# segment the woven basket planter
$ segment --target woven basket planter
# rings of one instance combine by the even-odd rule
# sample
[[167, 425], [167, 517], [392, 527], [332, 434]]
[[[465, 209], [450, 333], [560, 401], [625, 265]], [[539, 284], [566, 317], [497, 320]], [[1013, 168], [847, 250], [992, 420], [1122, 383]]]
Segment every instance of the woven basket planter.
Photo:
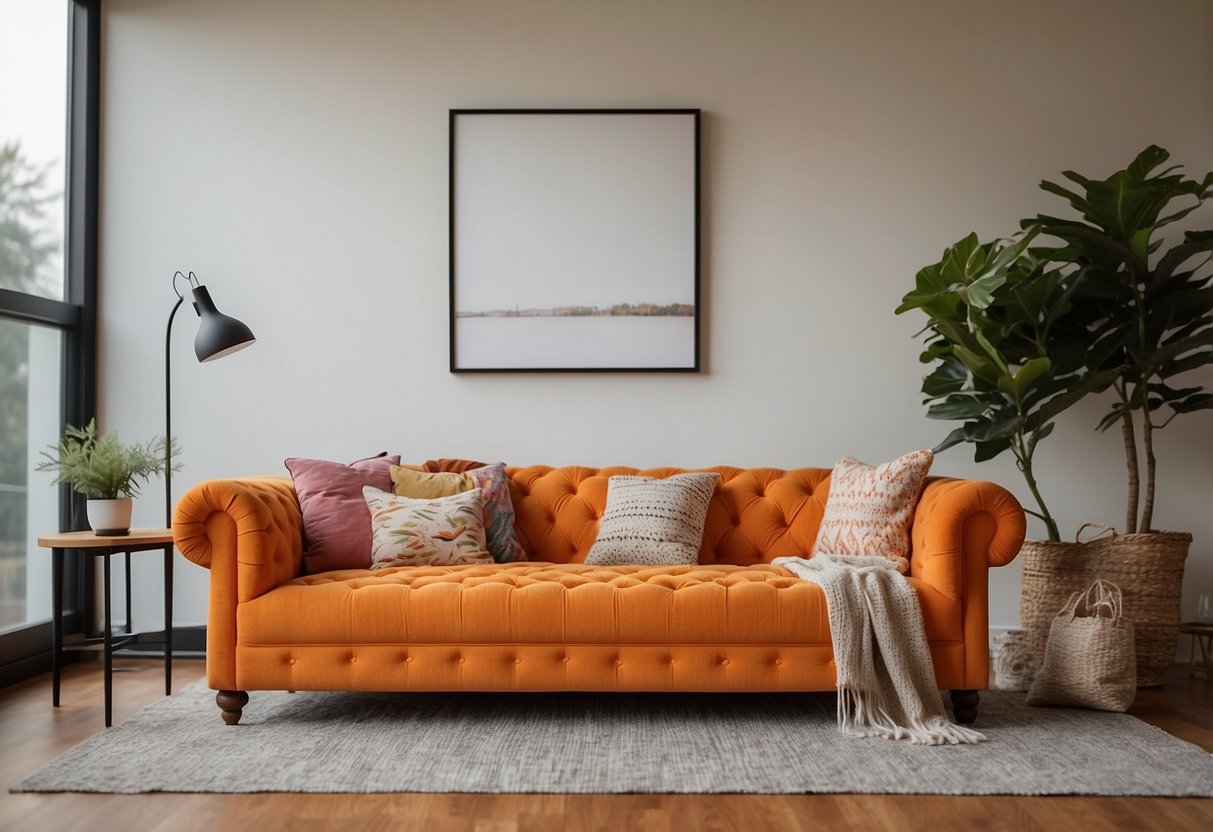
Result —
[[1037, 668], [1042, 664], [1051, 620], [1065, 606], [1073, 592], [1084, 592], [1098, 578], [1114, 583], [1122, 589], [1124, 618], [1134, 621], [1138, 686], [1159, 685], [1173, 662], [1177, 646], [1183, 571], [1192, 536], [1186, 533], [1161, 532], [1103, 537], [1080, 543], [1027, 540], [1019, 552], [1022, 563], [1021, 618]]

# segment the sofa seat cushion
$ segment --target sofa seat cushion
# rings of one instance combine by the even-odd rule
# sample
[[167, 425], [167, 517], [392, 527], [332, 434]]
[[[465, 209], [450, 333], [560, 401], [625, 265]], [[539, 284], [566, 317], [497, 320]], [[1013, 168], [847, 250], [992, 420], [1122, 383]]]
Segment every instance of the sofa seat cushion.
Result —
[[[237, 632], [240, 645], [467, 644], [831, 644], [827, 614], [822, 590], [779, 567], [761, 565], [610, 566], [529, 562], [462, 566], [437, 566], [335, 571], [299, 577], [237, 607]], [[960, 603], [911, 578], [921, 600], [929, 641], [962, 641]]]

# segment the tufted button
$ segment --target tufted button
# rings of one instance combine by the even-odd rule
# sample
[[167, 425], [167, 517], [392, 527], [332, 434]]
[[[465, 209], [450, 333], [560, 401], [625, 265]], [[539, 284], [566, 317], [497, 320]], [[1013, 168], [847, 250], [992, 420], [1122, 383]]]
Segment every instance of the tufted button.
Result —
[[355, 655], [351, 655], [348, 661], [352, 664], [357, 662], [357, 656]]
[[288, 664], [292, 666], [296, 664], [296, 658], [292, 657], [288, 659]]
[[565, 664], [571, 662], [571, 657], [567, 655], [565, 655], [562, 660]]
[[521, 663], [521, 658], [519, 657], [514, 657], [513, 662], [516, 666], [517, 665]]
[[775, 665], [780, 666], [784, 663], [782, 658], [777, 658], [773, 661]]
[[414, 657], [412, 656], [407, 656], [405, 659], [406, 663], [410, 663], [410, 664], [414, 662]]
[[669, 660], [669, 664], [673, 665], [677, 664], [677, 659], [674, 657], [670, 657]]
[[615, 665], [618, 666], [622, 666], [623, 662], [622, 658], [617, 658], [615, 661]]
[[461, 656], [457, 660], [459, 664], [464, 664], [466, 661], [465, 657]]
[[727, 666], [730, 664], [730, 660], [727, 658], [722, 658], [719, 663], [723, 666]]

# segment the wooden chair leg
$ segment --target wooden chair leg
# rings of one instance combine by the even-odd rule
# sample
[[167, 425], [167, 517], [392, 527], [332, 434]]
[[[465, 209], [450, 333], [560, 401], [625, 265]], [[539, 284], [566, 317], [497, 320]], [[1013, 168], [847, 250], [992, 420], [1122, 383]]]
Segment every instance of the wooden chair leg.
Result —
[[222, 712], [222, 719], [228, 725], [237, 725], [242, 715], [242, 709], [249, 701], [249, 694], [245, 691], [219, 690], [216, 695], [216, 701]]
[[975, 690], [951, 690], [950, 695], [954, 718], [957, 723], [966, 725], [973, 724], [976, 720], [980, 694]]

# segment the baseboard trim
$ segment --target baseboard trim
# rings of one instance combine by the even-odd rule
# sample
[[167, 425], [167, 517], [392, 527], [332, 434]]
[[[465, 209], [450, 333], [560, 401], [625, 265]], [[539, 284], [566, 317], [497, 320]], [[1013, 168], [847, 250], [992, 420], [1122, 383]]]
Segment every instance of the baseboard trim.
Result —
[[1008, 632], [1023, 629], [1018, 625], [991, 625], [989, 628], [989, 646], [992, 654], [996, 646], [996, 639], [1000, 636]]
[[[50, 672], [52, 667], [50, 650], [15, 661], [0, 666], [0, 687], [7, 687]], [[73, 656], [66, 661], [73, 662], [77, 659]]]
[[[9, 686], [50, 671], [52, 666], [51, 647], [53, 640], [52, 623], [48, 619], [6, 633], [0, 641], [0, 687]], [[81, 618], [77, 612], [71, 612], [64, 615], [64, 632], [73, 633], [79, 631]], [[79, 655], [68, 651], [62, 656], [65, 664], [76, 661]]]
[[[0, 687], [6, 687], [52, 672], [51, 651], [47, 649], [0, 665]], [[206, 652], [206, 626], [173, 627], [174, 648], [173, 653], [174, 659], [204, 659]], [[164, 655], [163, 646], [157, 643], [135, 644], [114, 653], [117, 658], [133, 658], [162, 659]], [[71, 651], [64, 651], [61, 658], [64, 666], [80, 661], [100, 660], [100, 651]]]
[[[173, 627], [173, 658], [204, 658], [206, 653], [206, 627], [202, 625]], [[144, 644], [138, 643], [114, 652], [117, 657], [163, 658], [164, 653], [163, 645], [153, 642]]]

